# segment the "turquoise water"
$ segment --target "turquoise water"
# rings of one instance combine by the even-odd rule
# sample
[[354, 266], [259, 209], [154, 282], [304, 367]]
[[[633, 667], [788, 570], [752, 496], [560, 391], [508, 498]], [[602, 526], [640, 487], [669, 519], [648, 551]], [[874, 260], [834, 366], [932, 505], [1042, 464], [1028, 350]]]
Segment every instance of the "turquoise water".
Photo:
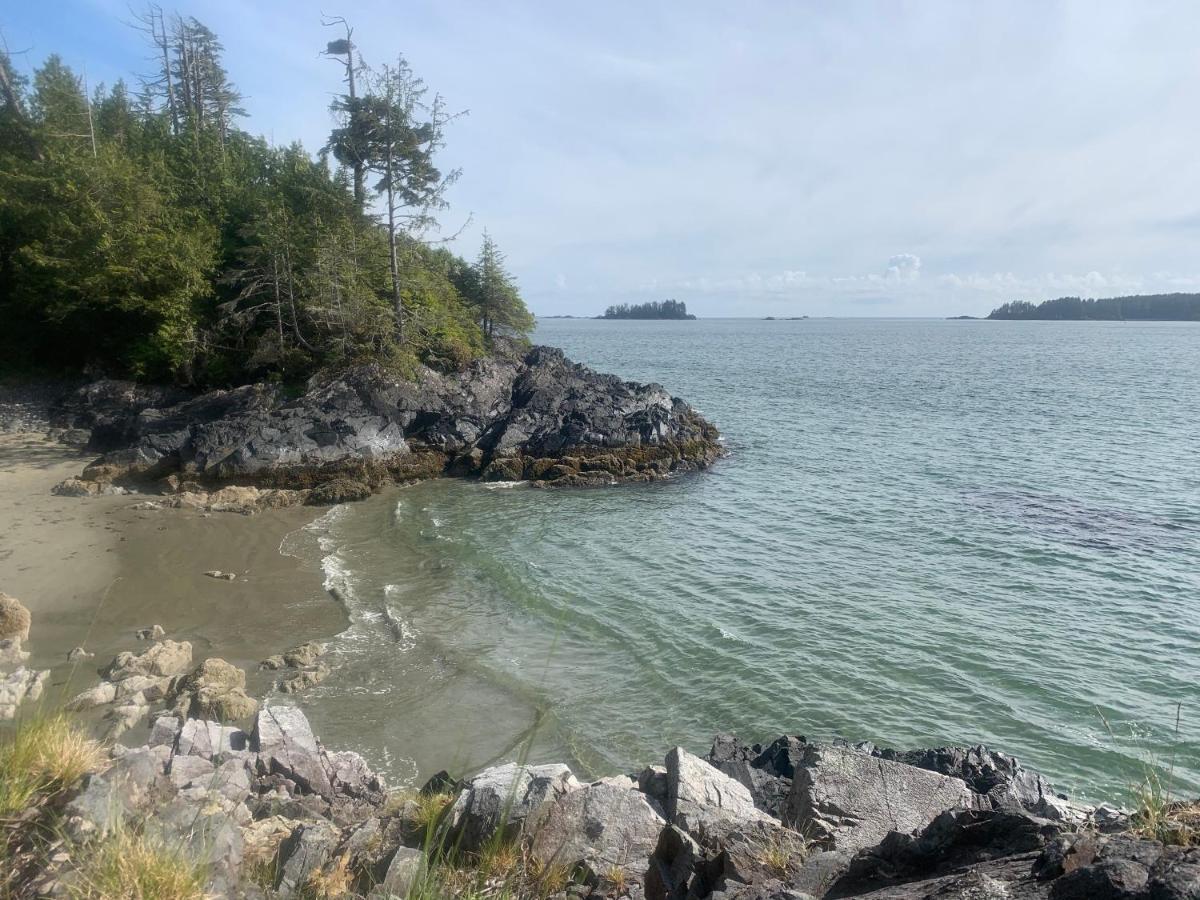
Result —
[[568, 758], [587, 771], [612, 772], [657, 759], [674, 743], [702, 751], [718, 729], [759, 740], [787, 732], [908, 747], [982, 742], [1017, 755], [1073, 794], [1118, 801], [1150, 756], [1172, 760], [1179, 789], [1200, 792], [1200, 328], [1195, 324], [860, 320], [644, 322], [544, 320], [535, 338], [599, 370], [666, 385], [721, 427], [730, 454], [709, 472], [656, 485], [555, 492], [444, 481], [404, 488], [331, 512], [293, 540], [290, 550], [319, 560], [353, 622], [335, 642], [336, 673], [307, 701], [324, 736], [353, 741], [403, 781], [448, 765], [471, 769], [529, 746], [534, 757]]

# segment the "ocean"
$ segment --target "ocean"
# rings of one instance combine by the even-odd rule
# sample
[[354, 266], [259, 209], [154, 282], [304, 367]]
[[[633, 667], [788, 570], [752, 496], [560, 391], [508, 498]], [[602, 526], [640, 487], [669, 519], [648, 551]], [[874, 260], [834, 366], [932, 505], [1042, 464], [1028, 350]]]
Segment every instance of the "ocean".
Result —
[[330, 642], [334, 674], [303, 699], [318, 732], [333, 745], [358, 747], [397, 782], [415, 783], [442, 767], [468, 771], [511, 757], [568, 761], [582, 774], [610, 774], [658, 761], [676, 743], [702, 753], [719, 730], [762, 741], [788, 733], [905, 748], [983, 743], [1016, 755], [1073, 796], [1120, 803], [1153, 763], [1171, 772], [1177, 792], [1200, 793], [1200, 324], [826, 319], [783, 321], [719, 319], [688, 322], [541, 320], [534, 338], [597, 370], [666, 386], [721, 428], [728, 454], [709, 471], [654, 484], [568, 491], [444, 480], [390, 490], [365, 502], [334, 508], [284, 541], [283, 551], [322, 567], [326, 585], [349, 612], [350, 626]]

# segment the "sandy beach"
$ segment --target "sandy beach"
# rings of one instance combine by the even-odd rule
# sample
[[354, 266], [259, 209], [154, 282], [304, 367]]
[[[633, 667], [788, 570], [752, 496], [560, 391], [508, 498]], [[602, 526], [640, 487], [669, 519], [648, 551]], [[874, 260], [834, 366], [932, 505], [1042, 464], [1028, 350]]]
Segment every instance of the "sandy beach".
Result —
[[[140, 510], [133, 507], [143, 498], [134, 495], [84, 498], [56, 496], [50, 492], [55, 483], [78, 473], [90, 457], [33, 434], [0, 435], [0, 590], [21, 599], [32, 612], [31, 665], [52, 670], [47, 702], [56, 703], [95, 683], [96, 671], [122, 650], [139, 650], [136, 631], [160, 624], [171, 639], [191, 641], [196, 660], [216, 655], [247, 670], [251, 694], [261, 695], [269, 686], [268, 674], [256, 671], [259, 660], [307, 640], [331, 636], [345, 627], [345, 612], [323, 587], [321, 574], [297, 559], [279, 554], [282, 539], [320, 514], [312, 508], [277, 510], [250, 516], [169, 509]], [[77, 667], [66, 661], [69, 650], [80, 645], [96, 655]], [[237, 573], [233, 582], [205, 576], [208, 569]]]

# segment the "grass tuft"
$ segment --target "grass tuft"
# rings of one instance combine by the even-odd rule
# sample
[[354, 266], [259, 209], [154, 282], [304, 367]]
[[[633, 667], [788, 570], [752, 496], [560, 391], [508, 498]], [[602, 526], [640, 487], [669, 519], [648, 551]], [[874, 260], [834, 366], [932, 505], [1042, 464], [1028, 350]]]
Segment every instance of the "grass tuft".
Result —
[[354, 878], [349, 868], [346, 854], [336, 857], [332, 864], [311, 874], [303, 894], [316, 900], [335, 900], [350, 894]]
[[80, 862], [77, 884], [72, 885], [71, 896], [79, 900], [205, 900], [203, 870], [180, 851], [125, 828], [117, 828], [91, 848]]
[[25, 721], [0, 746], [0, 817], [9, 817], [28, 809], [40, 801], [74, 785], [87, 773], [100, 767], [105, 758], [102, 747], [69, 722], [63, 714], [56, 714]]

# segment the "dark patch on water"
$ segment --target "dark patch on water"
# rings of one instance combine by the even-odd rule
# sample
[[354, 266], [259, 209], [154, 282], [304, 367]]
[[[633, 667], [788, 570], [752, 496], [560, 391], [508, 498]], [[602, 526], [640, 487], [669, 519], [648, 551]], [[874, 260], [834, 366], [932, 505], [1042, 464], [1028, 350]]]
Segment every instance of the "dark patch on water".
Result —
[[964, 501], [969, 505], [996, 518], [1020, 522], [1044, 536], [1074, 547], [1110, 552], [1154, 553], [1195, 549], [1200, 541], [1200, 523], [1186, 519], [1174, 519], [1087, 502], [1062, 495], [1017, 489], [963, 492]]

